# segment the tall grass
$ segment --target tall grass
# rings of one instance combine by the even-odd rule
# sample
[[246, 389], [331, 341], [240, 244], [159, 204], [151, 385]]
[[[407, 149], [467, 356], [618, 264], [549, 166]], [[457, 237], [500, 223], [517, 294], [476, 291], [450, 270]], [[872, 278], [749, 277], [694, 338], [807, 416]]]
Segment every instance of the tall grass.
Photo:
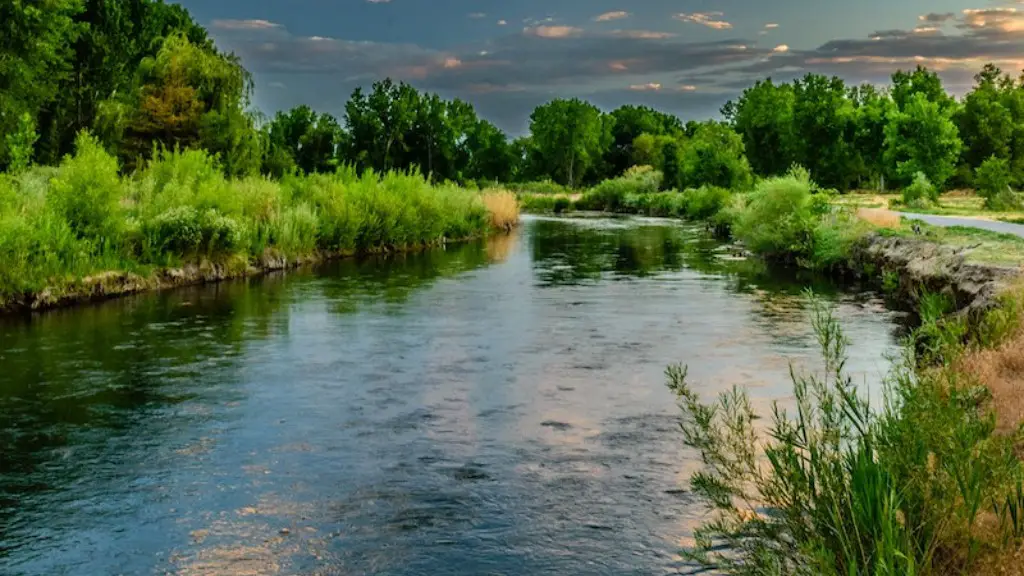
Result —
[[293, 260], [321, 254], [351, 253], [412, 247], [508, 229], [518, 220], [518, 206], [510, 193], [482, 193], [447, 185], [433, 186], [417, 173], [358, 174], [346, 167], [331, 175], [291, 176], [279, 182], [262, 178], [226, 179], [215, 158], [202, 151], [190, 150], [161, 153], [138, 173], [122, 177], [116, 160], [86, 134], [77, 140], [77, 151], [55, 168], [36, 168], [16, 175], [0, 175], [0, 305], [46, 290], [72, 290], [88, 276], [113, 271], [146, 274], [156, 269], [194, 262], [246, 262], [257, 265], [266, 258]]
[[814, 325], [824, 361], [821, 374], [793, 374], [795, 413], [775, 405], [767, 430], [762, 430], [745, 392], [738, 389], [722, 394], [716, 403], [704, 404], [686, 379], [686, 368], [672, 366], [667, 372], [669, 386], [677, 395], [684, 413], [684, 442], [700, 453], [705, 467], [691, 479], [692, 487], [713, 513], [713, 518], [696, 532], [696, 547], [687, 553], [692, 560], [726, 574], [887, 575], [964, 573], [980, 557], [1018, 542], [1021, 535], [1021, 466], [1013, 452], [1012, 439], [994, 435], [994, 421], [981, 390], [953, 368], [918, 369], [911, 342], [892, 373], [883, 406], [871, 409], [845, 372], [846, 340], [832, 312], [814, 300]]

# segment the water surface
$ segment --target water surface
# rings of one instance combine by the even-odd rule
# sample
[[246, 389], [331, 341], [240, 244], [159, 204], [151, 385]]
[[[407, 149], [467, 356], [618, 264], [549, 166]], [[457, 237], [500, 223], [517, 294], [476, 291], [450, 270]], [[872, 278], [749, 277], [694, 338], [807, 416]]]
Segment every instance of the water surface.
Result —
[[686, 488], [695, 456], [681, 447], [677, 409], [662, 377], [666, 364], [687, 362], [693, 382], [709, 396], [735, 385], [748, 386], [758, 407], [789, 396], [788, 364], [817, 367], [814, 340], [801, 290], [810, 284], [835, 304], [852, 341], [850, 367], [869, 389], [876, 389], [893, 345], [897, 319], [875, 297], [815, 280], [773, 275], [677, 222], [635, 219], [531, 220], [514, 236], [388, 259], [338, 262], [318, 269], [146, 295], [0, 322], [0, 574], [652, 574], [683, 569], [678, 553], [703, 512]]

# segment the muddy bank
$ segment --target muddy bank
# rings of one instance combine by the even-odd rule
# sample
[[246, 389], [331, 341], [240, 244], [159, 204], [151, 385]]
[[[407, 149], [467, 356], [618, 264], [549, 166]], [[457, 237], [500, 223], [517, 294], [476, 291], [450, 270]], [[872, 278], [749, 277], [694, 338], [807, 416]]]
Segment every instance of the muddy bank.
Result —
[[958, 311], [972, 316], [998, 306], [998, 297], [1022, 271], [1018, 268], [971, 263], [966, 260], [967, 251], [917, 238], [884, 236], [876, 233], [868, 236], [854, 248], [851, 261], [854, 274], [877, 285], [900, 300], [915, 305], [922, 292], [941, 293], [951, 296]]
[[[345, 258], [415, 252], [441, 247], [449, 243], [466, 242], [477, 237], [470, 237], [455, 240], [443, 238], [435, 242], [405, 246], [386, 246], [358, 252], [317, 252], [297, 257], [290, 257], [271, 250], [252, 262], [243, 257], [231, 257], [217, 261], [205, 259], [174, 268], [162, 268], [146, 274], [118, 271], [109, 271], [86, 277], [59, 288], [49, 287], [39, 292], [27, 293], [0, 303], [0, 314], [28, 313], [111, 299], [142, 292], [190, 286], [262, 275], [268, 273]], [[500, 235], [510, 233], [512, 229], [495, 232]]]

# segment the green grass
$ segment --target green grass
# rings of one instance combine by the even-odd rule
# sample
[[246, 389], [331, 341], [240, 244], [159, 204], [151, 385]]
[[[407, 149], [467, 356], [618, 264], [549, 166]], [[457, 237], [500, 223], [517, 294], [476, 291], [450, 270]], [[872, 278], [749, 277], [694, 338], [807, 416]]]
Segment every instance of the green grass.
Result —
[[86, 277], [115, 271], [148, 276], [157, 269], [207, 261], [243, 270], [268, 258], [295, 260], [321, 254], [343, 254], [412, 247], [483, 234], [493, 228], [492, 218], [481, 193], [447, 185], [432, 185], [416, 173], [361, 174], [345, 167], [331, 175], [293, 176], [277, 182], [262, 178], [227, 180], [213, 157], [201, 151], [166, 152], [132, 176], [120, 176], [117, 162], [89, 136], [80, 137], [76, 154], [65, 159], [58, 168], [35, 168], [16, 176], [0, 176], [0, 307], [40, 291], [74, 292]]
[[[946, 227], [934, 226], [918, 221], [908, 221], [904, 219], [903, 225], [898, 229], [885, 231], [885, 233], [908, 237], [916, 237], [961, 250], [968, 262], [987, 265], [1004, 266], [1024, 266], [1024, 237], [965, 226], [952, 226]], [[916, 224], [922, 233], [918, 236], [911, 227]]]

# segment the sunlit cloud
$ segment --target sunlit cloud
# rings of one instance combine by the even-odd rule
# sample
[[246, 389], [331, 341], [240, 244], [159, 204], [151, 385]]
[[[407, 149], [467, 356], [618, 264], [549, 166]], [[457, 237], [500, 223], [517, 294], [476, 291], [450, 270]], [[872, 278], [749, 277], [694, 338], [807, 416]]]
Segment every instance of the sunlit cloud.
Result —
[[629, 89], [635, 91], [656, 91], [660, 90], [662, 86], [660, 83], [650, 82], [651, 83], [629, 85]]
[[604, 22], [622, 19], [629, 17], [629, 13], [625, 11], [609, 11], [611, 12], [606, 12], [595, 17], [594, 16], [594, 21], [599, 22]]
[[919, 21], [929, 24], [941, 24], [956, 18], [956, 14], [951, 12], [946, 13], [930, 13], [919, 16]]
[[680, 21], [698, 24], [718, 30], [729, 29], [733, 27], [731, 23], [720, 19], [724, 14], [721, 12], [708, 12], [704, 13], [698, 12], [689, 14], [685, 13], [674, 14], [673, 18]]
[[497, 21], [497, 25], [500, 26], [505, 26], [507, 25], [507, 21], [503, 19]]
[[767, 30], [777, 29], [780, 25], [776, 23], [768, 23], [763, 26]]
[[467, 15], [468, 18], [473, 19], [482, 19], [486, 17], [486, 13], [480, 12], [475, 12]]
[[789, 46], [785, 44], [780, 44], [773, 49], [773, 52], [778, 53], [784, 53], [789, 52]]
[[582, 33], [582, 29], [576, 27], [561, 25], [555, 25], [551, 26], [543, 25], [538, 26], [523, 28], [524, 35], [530, 36], [534, 36], [542, 38], [566, 38], [578, 35]]
[[667, 32], [644, 30], [614, 30], [607, 33], [613, 37], [622, 38], [640, 39], [651, 40], [660, 40], [672, 38], [676, 36], [675, 34]]

